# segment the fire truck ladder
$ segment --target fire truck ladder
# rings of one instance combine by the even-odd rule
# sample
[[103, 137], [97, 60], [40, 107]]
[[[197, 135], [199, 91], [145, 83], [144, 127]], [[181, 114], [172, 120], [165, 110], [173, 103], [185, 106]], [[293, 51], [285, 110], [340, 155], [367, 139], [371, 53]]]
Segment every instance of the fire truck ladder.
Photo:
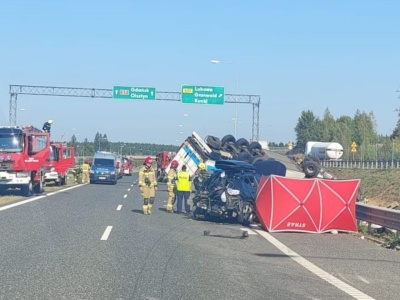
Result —
[[[98, 98], [113, 98], [113, 89], [107, 89], [84, 88], [64, 87], [42, 86], [19, 85], [9, 85], [9, 92], [10, 96], [9, 107], [9, 125], [16, 125], [16, 121], [17, 101], [18, 95], [29, 95], [52, 96], [75, 97]], [[252, 118], [253, 116], [252, 127], [252, 140], [259, 140], [259, 119], [260, 99], [260, 95], [225, 94], [225, 95], [224, 103], [245, 104], [251, 104], [253, 107]], [[155, 100], [181, 102], [181, 92], [159, 92], [157, 91]]]

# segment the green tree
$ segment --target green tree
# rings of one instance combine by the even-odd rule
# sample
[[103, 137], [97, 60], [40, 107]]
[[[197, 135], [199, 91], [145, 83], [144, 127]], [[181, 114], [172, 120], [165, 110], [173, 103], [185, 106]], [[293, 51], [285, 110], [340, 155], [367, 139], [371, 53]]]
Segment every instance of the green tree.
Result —
[[375, 145], [378, 141], [378, 135], [376, 129], [376, 123], [375, 118], [372, 111], [368, 114], [364, 112], [357, 110], [354, 119], [354, 126], [355, 132], [354, 137], [359, 149], [360, 155], [361, 160], [365, 160], [365, 159], [374, 157], [374, 149], [370, 145]]
[[339, 137], [338, 131], [335, 118], [333, 117], [328, 108], [325, 111], [323, 118], [321, 121], [321, 141], [324, 142], [337, 142]]
[[301, 115], [295, 128], [296, 135], [297, 139], [296, 143], [298, 147], [304, 148], [307, 142], [310, 141], [316, 140], [316, 141], [320, 140], [321, 136], [321, 128], [320, 124], [321, 122], [314, 114], [314, 113], [309, 110], [307, 111], [302, 111]]
[[336, 125], [338, 138], [335, 141], [340, 143], [343, 146], [344, 150], [344, 157], [342, 158], [346, 159], [349, 158], [351, 146], [352, 142], [355, 141], [354, 134], [355, 130], [354, 123], [353, 119], [349, 116], [347, 116], [343, 115], [336, 120]]

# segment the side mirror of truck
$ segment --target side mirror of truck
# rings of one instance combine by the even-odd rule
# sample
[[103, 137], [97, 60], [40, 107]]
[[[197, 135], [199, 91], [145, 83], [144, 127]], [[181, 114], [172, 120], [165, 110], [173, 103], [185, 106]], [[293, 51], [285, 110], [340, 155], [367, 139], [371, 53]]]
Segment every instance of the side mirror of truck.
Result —
[[28, 136], [28, 155], [33, 155], [33, 149], [32, 140], [32, 136]]

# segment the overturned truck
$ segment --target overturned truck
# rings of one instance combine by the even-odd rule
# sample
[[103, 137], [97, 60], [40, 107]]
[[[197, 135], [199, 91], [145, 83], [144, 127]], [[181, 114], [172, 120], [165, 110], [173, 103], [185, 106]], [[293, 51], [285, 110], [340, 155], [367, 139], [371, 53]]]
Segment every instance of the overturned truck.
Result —
[[[302, 161], [298, 162], [289, 157], [270, 150], [263, 149], [260, 143], [256, 141], [250, 142], [244, 138], [235, 139], [234, 135], [227, 135], [220, 139], [214, 136], [207, 136], [204, 140], [194, 131], [182, 144], [173, 159], [178, 161], [180, 166], [185, 164], [190, 175], [194, 175], [200, 163], [205, 163], [208, 170], [216, 170], [215, 162], [219, 160], [234, 160], [246, 162], [258, 166], [258, 170], [262, 169], [262, 165], [269, 165], [266, 161], [275, 161], [279, 163], [274, 163], [275, 170], [277, 165], [282, 165], [279, 169], [280, 175], [292, 178], [322, 178], [333, 179], [333, 176], [325, 172], [321, 167], [319, 158], [312, 155], [304, 157]], [[169, 171], [170, 165], [168, 165], [165, 172]]]
[[[186, 164], [189, 175], [195, 178], [199, 176], [197, 171], [200, 163], [204, 163], [209, 174], [206, 178], [202, 178], [201, 183], [197, 185], [193, 201], [192, 213], [195, 219], [209, 219], [214, 218], [234, 220], [245, 225], [249, 224], [256, 218], [255, 209], [255, 201], [258, 182], [261, 176], [278, 175], [293, 178], [334, 178], [329, 174], [324, 172], [317, 157], [309, 156], [304, 158], [300, 163], [286, 156], [263, 148], [259, 142], [251, 142], [243, 138], [236, 140], [234, 136], [228, 134], [221, 139], [214, 136], [207, 136], [204, 140], [194, 131], [182, 144], [173, 159], [179, 162], [179, 169]], [[170, 165], [165, 169], [168, 173]]]

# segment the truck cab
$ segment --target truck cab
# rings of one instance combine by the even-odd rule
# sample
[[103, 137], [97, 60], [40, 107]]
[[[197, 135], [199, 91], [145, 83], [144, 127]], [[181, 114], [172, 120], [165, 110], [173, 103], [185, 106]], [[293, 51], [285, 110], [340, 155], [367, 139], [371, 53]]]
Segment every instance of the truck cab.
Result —
[[117, 164], [117, 156], [110, 152], [98, 151], [94, 155], [90, 172], [90, 184], [99, 183], [106, 183], [117, 184], [118, 175]]
[[4, 191], [10, 188], [19, 188], [23, 196], [30, 196], [33, 192], [40, 193], [43, 191], [45, 167], [46, 161], [50, 154], [50, 134], [42, 131], [30, 125], [20, 127], [16, 126], [4, 126], [0, 127], [0, 194]]
[[73, 167], [75, 163], [75, 156], [74, 147], [66, 145], [60, 142], [53, 142], [50, 146], [50, 155], [48, 159], [46, 159], [45, 184], [53, 182], [57, 185], [65, 185], [66, 181], [66, 175], [69, 169]]

